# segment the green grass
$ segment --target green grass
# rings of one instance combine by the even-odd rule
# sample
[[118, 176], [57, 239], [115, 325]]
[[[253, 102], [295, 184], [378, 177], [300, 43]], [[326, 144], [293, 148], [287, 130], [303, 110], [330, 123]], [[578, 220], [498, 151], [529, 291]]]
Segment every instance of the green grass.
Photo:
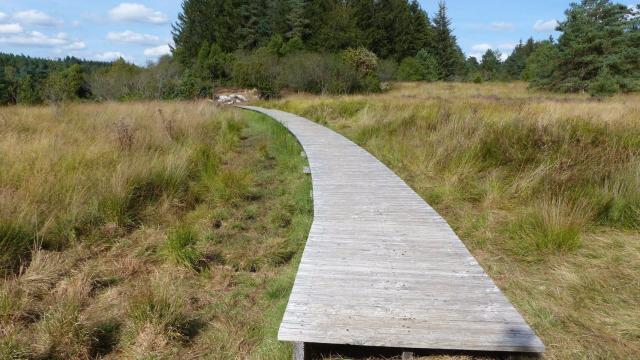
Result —
[[203, 258], [202, 254], [200, 252], [195, 246], [199, 240], [199, 234], [191, 227], [183, 225], [170, 233], [166, 241], [162, 245], [159, 250], [160, 255], [166, 260], [173, 262], [175, 264], [195, 269]]
[[640, 292], [636, 291], [640, 270], [640, 126], [640, 98], [636, 95], [623, 95], [600, 101], [580, 95], [562, 95], [531, 92], [521, 83], [466, 84], [444, 83], [395, 84], [389, 93], [366, 96], [316, 96], [297, 94], [261, 105], [296, 113], [333, 129], [358, 143], [391, 168], [445, 218], [496, 283], [521, 312], [547, 346], [544, 358], [555, 359], [580, 358], [629, 359], [640, 355], [640, 329], [634, 319], [640, 317]]
[[[102, 356], [120, 358], [198, 358], [205, 353], [216, 359], [263, 358], [278, 359], [291, 356], [290, 346], [276, 341], [276, 334], [311, 222], [310, 178], [301, 172], [306, 163], [298, 143], [281, 125], [266, 117], [236, 110], [220, 110], [207, 103], [142, 103], [138, 104], [73, 104], [53, 114], [46, 107], [0, 109], [9, 120], [0, 138], [3, 168], [0, 179], [0, 215], [2, 250], [8, 255], [0, 259], [5, 274], [0, 285], [0, 353], [3, 358], [96, 358]], [[127, 132], [113, 125], [121, 119], [126, 123]], [[19, 134], [29, 134], [16, 146]], [[37, 173], [49, 173], [50, 177], [36, 177]]]

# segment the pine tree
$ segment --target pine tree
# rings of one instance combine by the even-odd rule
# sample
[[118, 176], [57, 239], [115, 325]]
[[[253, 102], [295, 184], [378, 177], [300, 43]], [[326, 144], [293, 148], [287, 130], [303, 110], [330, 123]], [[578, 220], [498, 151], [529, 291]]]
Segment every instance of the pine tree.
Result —
[[306, 0], [291, 0], [289, 5], [290, 9], [287, 18], [289, 29], [289, 31], [285, 34], [287, 39], [297, 38], [301, 40], [308, 37], [308, 32], [309, 20], [305, 16]]
[[325, 45], [322, 38], [323, 34], [323, 30], [327, 27], [331, 20], [330, 16], [335, 13], [337, 5], [336, 0], [315, 0], [306, 2], [304, 18], [308, 20], [308, 35], [304, 40], [307, 47], [311, 50], [315, 50], [317, 51], [326, 49]]
[[622, 91], [629, 91], [640, 88], [640, 39], [638, 27], [639, 18], [637, 12], [623, 4], [615, 4], [608, 0], [583, 0], [579, 3], [573, 3], [566, 12], [566, 20], [559, 24], [558, 29], [562, 33], [558, 43], [559, 59], [550, 86], [555, 90], [576, 92], [588, 90], [592, 81], [606, 73], [613, 77]]
[[434, 35], [432, 53], [437, 57], [442, 74], [442, 79], [450, 79], [463, 72], [464, 66], [464, 56], [461, 50], [457, 44], [457, 38], [452, 34], [451, 25], [451, 21], [448, 17], [446, 3], [443, 1], [439, 1], [439, 9], [437, 14], [433, 21], [434, 25]]
[[551, 88], [552, 86], [554, 73], [557, 67], [557, 63], [559, 55], [557, 46], [553, 42], [552, 40], [546, 40], [538, 43], [535, 51], [531, 54], [527, 60], [526, 66], [522, 76], [525, 81], [530, 81], [531, 87], [536, 88]]
[[484, 80], [496, 80], [499, 76], [501, 69], [502, 64], [500, 59], [501, 57], [500, 51], [488, 49], [482, 57], [482, 61], [480, 67]]
[[174, 55], [181, 64], [188, 66], [192, 64], [205, 40], [210, 44], [217, 44], [224, 52], [232, 52], [238, 48], [240, 42], [238, 37], [239, 29], [243, 28], [241, 13], [238, 9], [242, 8], [242, 3], [238, 0], [185, 0], [182, 5], [182, 10], [178, 17], [178, 21], [173, 27]]
[[415, 54], [422, 49], [427, 49], [432, 47], [432, 40], [433, 36], [430, 21], [426, 12], [421, 7], [417, 0], [412, 0], [412, 1], [409, 7], [410, 21], [410, 31], [412, 38], [410, 48], [406, 50], [411, 54]]
[[247, 1], [240, 7], [240, 11], [242, 19], [242, 27], [238, 30], [240, 39], [239, 48], [247, 50], [252, 50], [264, 45], [271, 35], [271, 31], [270, 24], [267, 17], [263, 15], [267, 12], [267, 0], [254, 0], [252, 1]]
[[288, 16], [291, 10], [291, 0], [272, 0], [268, 2], [267, 15], [269, 19], [270, 25], [272, 32], [272, 36], [279, 35], [283, 37], [288, 33], [290, 29]]

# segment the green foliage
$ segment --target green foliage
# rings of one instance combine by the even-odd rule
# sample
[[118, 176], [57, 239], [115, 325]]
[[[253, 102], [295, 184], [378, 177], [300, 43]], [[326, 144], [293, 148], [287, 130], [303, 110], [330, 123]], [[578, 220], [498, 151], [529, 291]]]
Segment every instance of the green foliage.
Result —
[[34, 81], [33, 76], [27, 75], [19, 80], [18, 85], [18, 89], [16, 102], [18, 103], [31, 105], [41, 103], [42, 99], [40, 91], [37, 86], [39, 85]]
[[303, 51], [305, 47], [303, 42], [301, 38], [299, 36], [295, 36], [289, 40], [283, 46], [282, 52], [286, 55], [292, 54]]
[[552, 77], [557, 66], [558, 50], [556, 46], [550, 41], [545, 41], [540, 43], [534, 52], [528, 57], [525, 69], [522, 75], [523, 79], [530, 81], [532, 87], [537, 88], [545, 88], [551, 85]]
[[480, 68], [484, 80], [498, 80], [501, 76], [502, 68], [501, 55], [499, 51], [488, 49], [485, 53], [482, 58], [482, 62]]
[[185, 70], [181, 77], [178, 92], [180, 98], [185, 99], [204, 98], [211, 95], [213, 90], [213, 83], [209, 80], [204, 79], [197, 75], [195, 71], [189, 69]]
[[397, 79], [403, 81], [418, 81], [422, 80], [423, 75], [421, 66], [415, 57], [409, 57], [404, 59], [403, 59], [399, 66], [397, 73]]
[[61, 71], [51, 73], [44, 83], [43, 93], [45, 98], [50, 102], [72, 101], [83, 97], [83, 93], [87, 87], [85, 84], [84, 74], [80, 65], [75, 64]]
[[405, 81], [435, 81], [442, 78], [442, 73], [437, 60], [428, 50], [423, 49], [414, 57], [405, 58], [400, 64], [397, 74], [398, 80]]
[[254, 50], [266, 45], [272, 51], [272, 55], [281, 56], [297, 51], [337, 52], [344, 49], [364, 46], [382, 58], [402, 58], [415, 55], [419, 50], [432, 46], [433, 31], [428, 17], [417, 0], [371, 1], [359, 1], [257, 0], [188, 0], [183, 2], [181, 13], [173, 30], [176, 58], [185, 67], [193, 64], [203, 44], [217, 44], [227, 54], [239, 49]]
[[438, 59], [431, 53], [425, 49], [421, 49], [416, 56], [416, 60], [420, 68], [422, 79], [420, 80], [431, 81], [435, 81], [442, 78], [442, 73], [438, 63]]
[[272, 49], [266, 48], [244, 57], [235, 62], [232, 73], [234, 80], [239, 86], [252, 87], [257, 89], [261, 97], [266, 99], [279, 97], [282, 86], [280, 79], [280, 73], [278, 57], [272, 53]]
[[505, 74], [508, 78], [516, 80], [519, 79], [523, 79], [523, 75], [525, 70], [528, 58], [530, 57], [537, 48], [540, 43], [533, 40], [533, 38], [529, 38], [526, 43], [520, 42], [515, 48], [511, 55], [504, 61], [504, 70]]
[[[57, 94], [47, 94], [57, 98], [90, 98], [91, 94], [85, 80], [86, 75], [108, 66], [108, 63], [82, 60], [71, 57], [55, 60], [33, 58], [21, 55], [0, 54], [0, 105], [21, 103], [34, 104], [43, 102], [47, 88], [45, 83], [50, 76], [57, 87]], [[71, 88], [79, 84], [62, 84], [67, 80], [78, 82], [77, 75], [82, 74], [82, 80], [75, 93]]]
[[163, 258], [178, 265], [184, 266], [188, 268], [196, 268], [198, 262], [202, 259], [202, 255], [195, 246], [199, 239], [198, 233], [192, 228], [185, 225], [174, 230], [160, 248], [159, 253]]
[[590, 82], [589, 87], [589, 92], [592, 96], [597, 97], [610, 96], [620, 91], [620, 86], [618, 81], [614, 78], [606, 66], [600, 72], [594, 80]]
[[531, 79], [534, 86], [562, 92], [579, 92], [588, 91], [596, 96], [621, 91], [627, 92], [640, 89], [640, 64], [637, 60], [640, 56], [640, 12], [636, 9], [608, 0], [583, 0], [578, 3], [573, 3], [566, 12], [566, 20], [559, 24], [558, 29], [562, 34], [558, 41], [556, 59], [551, 63], [554, 65], [552, 71], [535, 71]]
[[434, 38], [431, 50], [432, 54], [438, 59], [441, 72], [441, 80], [450, 80], [462, 74], [464, 70], [464, 55], [457, 43], [457, 39], [453, 34], [451, 28], [451, 19], [448, 17], [446, 3], [443, 1], [439, 1], [439, 9], [433, 21], [434, 25]]
[[360, 73], [366, 76], [375, 73], [377, 69], [378, 65], [378, 58], [374, 53], [363, 47], [356, 48], [352, 48], [346, 49], [343, 53], [344, 62], [353, 67]]

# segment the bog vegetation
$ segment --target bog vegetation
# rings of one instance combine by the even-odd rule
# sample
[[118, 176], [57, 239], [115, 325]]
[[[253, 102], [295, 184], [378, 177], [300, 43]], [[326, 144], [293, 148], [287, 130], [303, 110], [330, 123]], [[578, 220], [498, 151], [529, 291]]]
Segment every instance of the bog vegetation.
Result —
[[310, 180], [301, 172], [305, 164], [296, 141], [283, 128], [266, 119], [229, 110], [219, 110], [206, 103], [171, 103], [121, 104], [107, 103], [100, 105], [71, 105], [61, 108], [39, 107], [15, 107], [0, 109], [0, 325], [0, 359], [200, 358], [203, 353], [219, 359], [253, 358], [278, 359], [290, 357], [288, 346], [276, 342], [276, 333], [311, 219]]
[[111, 64], [91, 63], [72, 58], [57, 62], [0, 54], [0, 104], [55, 102], [79, 99], [113, 100], [160, 99], [190, 99], [211, 96], [215, 86], [236, 86], [257, 88], [262, 97], [278, 97], [283, 89], [326, 94], [372, 93], [383, 90], [386, 81], [466, 81], [471, 82], [525, 80], [534, 88], [563, 92], [587, 92], [598, 98], [620, 92], [634, 92], [640, 88], [640, 5], [633, 7], [606, 0], [585, 0], [571, 5], [557, 30], [562, 34], [558, 39], [521, 42], [504, 62], [498, 50], [488, 50], [480, 59], [464, 56], [452, 31], [452, 20], [448, 17], [446, 4], [443, 0], [431, 19], [416, 0], [355, 1], [311, 1], [273, 0], [269, 1], [185, 0], [173, 33], [175, 46], [173, 54], [145, 67], [129, 64], [121, 59]]
[[629, 359], [640, 355], [639, 303], [640, 251], [640, 96], [619, 96], [599, 102], [586, 95], [563, 95], [528, 92], [524, 83], [496, 84], [414, 84], [406, 83], [383, 95], [328, 97], [297, 95], [264, 104], [301, 115], [337, 130], [362, 146], [400, 175], [449, 222], [484, 268], [521, 312], [547, 346], [546, 359], [586, 358]]

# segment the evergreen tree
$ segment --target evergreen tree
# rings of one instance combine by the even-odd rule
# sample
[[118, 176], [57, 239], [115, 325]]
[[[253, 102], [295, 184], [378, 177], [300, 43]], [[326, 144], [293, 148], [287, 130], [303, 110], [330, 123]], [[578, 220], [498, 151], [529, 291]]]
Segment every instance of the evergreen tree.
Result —
[[446, 3], [443, 1], [439, 1], [439, 9], [433, 21], [434, 24], [432, 53], [435, 55], [439, 62], [439, 66], [442, 72], [442, 79], [451, 79], [462, 72], [464, 68], [464, 56], [457, 43], [456, 37], [452, 34], [451, 25], [451, 21], [448, 17]]
[[550, 40], [539, 42], [535, 51], [529, 56], [523, 75], [523, 79], [529, 81], [533, 88], [550, 88], [552, 84], [554, 73], [557, 67], [557, 63], [559, 55], [557, 46]]
[[583, 0], [579, 3], [573, 3], [566, 12], [566, 20], [559, 24], [558, 29], [562, 33], [558, 43], [559, 59], [552, 79], [549, 83], [552, 89], [563, 91], [585, 91], [589, 89], [591, 82], [605, 74], [612, 77], [622, 91], [628, 91], [640, 89], [640, 34], [638, 28], [640, 18], [637, 12], [623, 4], [615, 4], [608, 0]]
[[426, 12], [421, 7], [417, 0], [412, 0], [409, 7], [410, 23], [410, 31], [412, 38], [410, 46], [407, 51], [412, 54], [416, 54], [418, 51], [432, 47], [432, 40], [433, 36], [430, 21]]
[[243, 27], [241, 12], [237, 10], [242, 8], [242, 3], [238, 0], [185, 0], [182, 5], [182, 10], [178, 17], [178, 21], [173, 27], [174, 55], [182, 65], [190, 66], [193, 62], [205, 41], [211, 44], [217, 44], [224, 52], [232, 52], [239, 47], [239, 40], [238, 35]]
[[242, 25], [239, 30], [240, 43], [238, 44], [239, 48], [247, 50], [252, 50], [264, 45], [271, 35], [272, 33], [268, 19], [264, 14], [266, 13], [268, 7], [267, 0], [246, 1], [240, 8]]
[[290, 28], [290, 23], [288, 17], [291, 11], [292, 7], [292, 0], [272, 0], [268, 2], [267, 16], [268, 16], [273, 36], [278, 35], [284, 37], [289, 32]]
[[416, 56], [416, 60], [420, 66], [421, 72], [421, 80], [430, 81], [435, 81], [442, 78], [441, 70], [438, 63], [437, 58], [425, 49], [420, 50]]
[[504, 63], [504, 70], [507, 76], [511, 79], [522, 79], [523, 73], [526, 66], [527, 60], [535, 50], [538, 44], [531, 38], [526, 41], [526, 43], [520, 42], [515, 48], [511, 55], [508, 57]]
[[326, 16], [324, 26], [320, 28], [316, 36], [315, 41], [317, 50], [324, 51], [335, 52], [359, 45], [361, 44], [361, 31], [357, 26], [355, 14], [353, 8], [345, 2], [338, 1]]
[[308, 32], [309, 20], [305, 16], [306, 0], [291, 0], [289, 5], [290, 9], [287, 18], [289, 31], [285, 34], [287, 39], [297, 38], [301, 40], [308, 36]]
[[484, 80], [494, 80], [498, 79], [501, 71], [501, 54], [499, 51], [488, 49], [485, 53], [482, 58], [482, 62], [480, 66]]
[[331, 17], [336, 11], [337, 4], [336, 0], [313, 0], [306, 3], [304, 16], [308, 21], [308, 33], [306, 37], [302, 39], [310, 50], [314, 50], [317, 51], [326, 49], [322, 36], [324, 35], [323, 31], [331, 21]]

